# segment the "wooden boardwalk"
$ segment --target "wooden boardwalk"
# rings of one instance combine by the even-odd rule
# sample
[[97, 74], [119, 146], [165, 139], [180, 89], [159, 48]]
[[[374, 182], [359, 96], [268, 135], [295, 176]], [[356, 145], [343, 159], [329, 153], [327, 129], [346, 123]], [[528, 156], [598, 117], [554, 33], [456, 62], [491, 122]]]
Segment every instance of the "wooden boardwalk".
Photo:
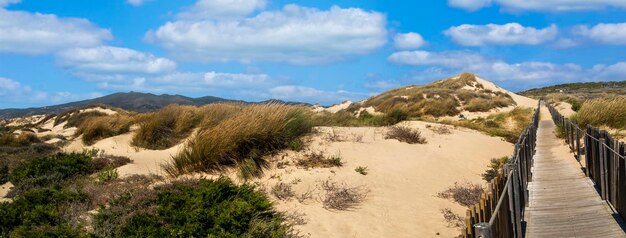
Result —
[[606, 202], [602, 200], [596, 191], [591, 180], [585, 176], [580, 167], [579, 163], [575, 160], [562, 139], [558, 139], [554, 134], [555, 126], [546, 107], [541, 106], [541, 118], [537, 134], [537, 144], [532, 171], [532, 182], [528, 182], [529, 202], [525, 210], [526, 232], [526, 237], [626, 237], [622, 228], [623, 224], [614, 218], [615, 214]]

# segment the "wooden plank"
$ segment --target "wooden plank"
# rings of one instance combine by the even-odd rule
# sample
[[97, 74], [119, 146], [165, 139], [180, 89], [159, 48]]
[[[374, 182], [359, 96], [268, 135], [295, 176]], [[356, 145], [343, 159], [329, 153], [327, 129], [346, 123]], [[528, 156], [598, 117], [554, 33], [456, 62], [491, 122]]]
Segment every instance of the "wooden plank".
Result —
[[[567, 130], [571, 133], [566, 137], [569, 141], [565, 146], [553, 133], [556, 124], [548, 119], [541, 119], [537, 134], [536, 154], [533, 158], [532, 177], [532, 182], [528, 183], [529, 197], [529, 203], [524, 213], [524, 219], [527, 223], [526, 237], [626, 237], [618, 222], [612, 215], [611, 209], [601, 198], [594, 188], [594, 182], [583, 173], [574, 159], [566, 156], [559, 157], [555, 155], [565, 154], [573, 148], [573, 152], [579, 153], [579, 147], [576, 142], [579, 137], [574, 132], [576, 127], [568, 126]], [[586, 135], [582, 137], [584, 142], [587, 168], [587, 173], [595, 178], [611, 185], [617, 184], [619, 180], [615, 169], [619, 167], [619, 163], [601, 163], [599, 154], [606, 152], [601, 150], [597, 142], [592, 140]], [[619, 187], [615, 188], [611, 187], [612, 195], [618, 196]], [[587, 129], [587, 133], [594, 135], [595, 130]], [[605, 176], [607, 172], [612, 172], [610, 178]], [[542, 109], [544, 115], [548, 110]], [[626, 170], [620, 168], [626, 175]], [[603, 191], [608, 192], [607, 186]]]

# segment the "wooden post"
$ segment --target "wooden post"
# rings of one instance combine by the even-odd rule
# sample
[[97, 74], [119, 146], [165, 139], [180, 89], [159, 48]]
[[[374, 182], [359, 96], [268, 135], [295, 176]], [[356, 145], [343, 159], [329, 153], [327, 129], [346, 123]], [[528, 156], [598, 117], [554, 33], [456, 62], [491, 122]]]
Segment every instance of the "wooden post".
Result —
[[600, 141], [599, 150], [600, 159], [599, 157], [600, 165], [600, 178], [601, 182], [600, 187], [602, 201], [607, 199], [606, 192], [607, 188], [606, 187], [606, 160], [604, 148], [605, 143], [605, 139], [601, 137]]
[[[519, 171], [518, 172], [518, 168], [513, 165], [509, 165], [513, 171], [511, 178], [512, 180], [510, 184], [512, 188], [512, 193], [509, 194], [511, 199], [513, 197], [514, 205], [512, 207], [514, 220], [513, 221], [515, 232], [515, 237], [522, 237], [521, 217], [522, 211], [521, 212], [520, 192], [518, 188], [520, 188], [520, 179], [517, 175]], [[528, 200], [525, 192], [526, 188], [522, 187], [524, 190], [525, 201]]]
[[576, 160], [580, 162], [580, 131], [578, 127], [576, 126], [576, 155]]
[[617, 140], [613, 140], [613, 150], [616, 151], [611, 153], [612, 154], [611, 159], [611, 166], [612, 164], [611, 171], [612, 171], [611, 176], [611, 202], [614, 207], [616, 207], [618, 201], [617, 200], [618, 186], [619, 160], [622, 158], [619, 158], [617, 154], [615, 152], [619, 151], [619, 145]]
[[491, 225], [488, 223], [477, 223], [479, 224], [475, 224], [474, 227], [476, 235], [475, 237], [478, 238], [492, 238], [492, 232]]

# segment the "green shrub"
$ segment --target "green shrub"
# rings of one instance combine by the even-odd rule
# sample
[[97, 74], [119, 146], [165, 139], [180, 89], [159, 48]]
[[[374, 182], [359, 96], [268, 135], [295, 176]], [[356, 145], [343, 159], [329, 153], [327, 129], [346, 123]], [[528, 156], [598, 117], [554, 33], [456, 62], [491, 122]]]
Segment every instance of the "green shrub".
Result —
[[[133, 195], [128, 194], [116, 200], [107, 208], [101, 208], [98, 214], [94, 216], [94, 236], [99, 237], [245, 237], [283, 237], [290, 233], [291, 229], [288, 225], [284, 225], [284, 218], [272, 209], [270, 201], [262, 194], [256, 191], [249, 185], [236, 186], [229, 179], [221, 178], [215, 181], [209, 180], [178, 182], [156, 188], [157, 195], [140, 200], [135, 199]], [[139, 210], [132, 208], [137, 206], [148, 208]]]
[[94, 171], [91, 163], [92, 158], [84, 154], [78, 153], [65, 154], [63, 153], [59, 153], [55, 155], [28, 160], [24, 162], [13, 170], [10, 175], [9, 178], [15, 187], [14, 189], [18, 192], [24, 192], [36, 187], [45, 187], [63, 182], [81, 175], [85, 175]]
[[491, 182], [497, 175], [499, 169], [501, 168], [508, 162], [509, 158], [506, 156], [499, 158], [493, 158], [490, 160], [490, 164], [488, 166], [489, 168], [482, 175], [483, 180], [487, 182]]
[[6, 162], [0, 161], [0, 184], [3, 184], [9, 181], [9, 168]]
[[42, 189], [34, 189], [22, 194], [14, 199], [12, 203], [0, 203], [0, 237], [50, 237], [46, 235], [58, 234], [65, 238], [64, 233], [68, 237], [77, 237], [78, 231], [72, 229], [66, 226], [67, 222], [62, 217], [61, 205], [71, 202], [88, 202], [86, 195], [79, 192], [65, 189], [46, 188]]
[[97, 177], [99, 182], [104, 183], [106, 183], [114, 180], [118, 178], [119, 176], [117, 169], [111, 168], [109, 168], [98, 172]]
[[408, 119], [408, 113], [405, 112], [405, 111], [397, 109], [395, 109], [386, 116], [387, 124], [389, 125], [393, 125]]
[[368, 173], [368, 169], [367, 167], [359, 166], [356, 169], [355, 167], [355, 172], [356, 172], [362, 175], [367, 175]]
[[24, 146], [28, 146], [32, 144], [39, 143], [41, 143], [41, 140], [34, 133], [30, 132], [22, 132], [21, 134], [17, 135], [17, 136], [11, 133], [0, 133], [0, 146], [19, 147]]

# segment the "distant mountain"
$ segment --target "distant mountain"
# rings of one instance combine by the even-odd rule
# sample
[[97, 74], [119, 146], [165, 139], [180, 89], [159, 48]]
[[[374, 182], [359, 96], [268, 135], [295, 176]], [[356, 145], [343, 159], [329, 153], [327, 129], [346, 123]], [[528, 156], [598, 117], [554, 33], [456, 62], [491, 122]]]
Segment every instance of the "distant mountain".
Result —
[[540, 97], [545, 96], [552, 93], [606, 93], [619, 94], [623, 95], [626, 94], [626, 81], [619, 82], [595, 82], [573, 83], [556, 85], [539, 88], [535, 88], [524, 91], [519, 93], [521, 95], [535, 97]]
[[[127, 93], [117, 93], [93, 99], [74, 102], [58, 105], [34, 108], [18, 109], [0, 109], [0, 118], [11, 118], [44, 114], [54, 114], [69, 110], [74, 108], [97, 104], [102, 104], [130, 111], [139, 112], [148, 112], [157, 110], [171, 104], [188, 105], [200, 106], [218, 102], [235, 102], [248, 103], [248, 102], [237, 100], [233, 100], [210, 96], [194, 98], [178, 95], [167, 95], [169, 94], [157, 95], [148, 93], [131, 92]], [[260, 103], [278, 102], [288, 104], [304, 104], [295, 102], [285, 102], [278, 100], [268, 100]]]

